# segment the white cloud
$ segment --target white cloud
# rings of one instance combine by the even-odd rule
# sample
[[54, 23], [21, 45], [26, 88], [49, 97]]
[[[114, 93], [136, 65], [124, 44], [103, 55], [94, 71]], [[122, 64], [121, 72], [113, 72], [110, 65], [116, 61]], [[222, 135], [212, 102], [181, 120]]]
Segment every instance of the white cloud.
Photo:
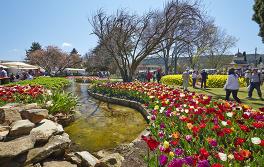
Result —
[[72, 44], [64, 42], [62, 45], [62, 47], [72, 47]]
[[13, 49], [11, 50], [7, 51], [10, 53], [19, 52], [19, 49]]

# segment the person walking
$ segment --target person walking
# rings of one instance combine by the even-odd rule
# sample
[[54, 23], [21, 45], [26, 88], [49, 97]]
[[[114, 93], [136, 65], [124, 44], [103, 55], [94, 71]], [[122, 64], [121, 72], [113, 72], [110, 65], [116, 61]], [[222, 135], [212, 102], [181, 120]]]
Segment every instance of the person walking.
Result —
[[152, 74], [148, 69], [147, 73], [146, 78], [149, 83], [150, 81], [153, 76]]
[[196, 88], [196, 83], [199, 73], [198, 75], [198, 71], [193, 71], [192, 76], [192, 84], [193, 88]]
[[157, 81], [159, 84], [162, 76], [162, 72], [160, 67], [157, 71], [156, 75], [157, 79]]
[[252, 97], [253, 90], [256, 89], [259, 97], [260, 97], [261, 101], [262, 99], [263, 101], [262, 94], [260, 87], [263, 83], [263, 79], [262, 78], [261, 73], [258, 73], [258, 69], [256, 67], [253, 71], [253, 72], [250, 78], [250, 84], [248, 94], [248, 98], [251, 99]]
[[189, 71], [187, 70], [185, 71], [184, 71], [182, 75], [183, 83], [183, 87], [184, 91], [188, 91], [189, 82], [190, 76], [189, 75]]
[[206, 81], [208, 77], [208, 73], [204, 70], [202, 70], [201, 75], [201, 88], [207, 89], [206, 88]]
[[241, 103], [241, 101], [237, 96], [239, 88], [239, 83], [238, 78], [239, 78], [237, 74], [236, 74], [234, 69], [232, 67], [230, 70], [229, 68], [228, 77], [226, 83], [224, 87], [224, 88], [226, 92], [226, 100], [229, 101], [229, 98], [232, 92], [232, 94], [233, 98], [239, 103]]
[[245, 76], [244, 76], [246, 81], [247, 87], [250, 85], [251, 72], [252, 71], [248, 70], [245, 72]]

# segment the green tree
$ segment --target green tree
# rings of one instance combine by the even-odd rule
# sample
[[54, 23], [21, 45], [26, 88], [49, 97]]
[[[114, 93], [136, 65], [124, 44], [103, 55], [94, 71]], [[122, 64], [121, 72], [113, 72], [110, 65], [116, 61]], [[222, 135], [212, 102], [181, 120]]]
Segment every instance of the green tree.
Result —
[[255, 0], [255, 3], [253, 7], [255, 13], [254, 14], [252, 19], [258, 24], [259, 24], [260, 30], [258, 35], [261, 37], [262, 37], [262, 41], [264, 44], [264, 1], [262, 0]]
[[29, 55], [35, 51], [43, 49], [42, 48], [42, 46], [37, 42], [33, 42], [30, 48], [31, 49], [26, 50], [26, 57], [25, 59], [28, 63], [29, 61]]
[[74, 47], [70, 53], [71, 55], [76, 54], [78, 54], [78, 52]]

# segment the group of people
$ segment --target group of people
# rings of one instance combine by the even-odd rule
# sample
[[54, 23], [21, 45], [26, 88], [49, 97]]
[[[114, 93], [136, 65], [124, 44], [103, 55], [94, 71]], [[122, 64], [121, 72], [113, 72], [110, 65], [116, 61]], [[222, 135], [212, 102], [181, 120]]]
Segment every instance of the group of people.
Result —
[[18, 72], [15, 74], [11, 73], [9, 76], [7, 72], [3, 67], [0, 67], [0, 74], [1, 84], [2, 84], [6, 83], [5, 79], [6, 81], [8, 78], [8, 83], [9, 81], [11, 82], [15, 82], [21, 80], [32, 80], [34, 78], [35, 74], [33, 70], [25, 71]]
[[[198, 71], [194, 71], [190, 74], [192, 74], [192, 84], [193, 88], [197, 88], [196, 85], [196, 84], [199, 78], [200, 80], [201, 78], [201, 88], [206, 88], [206, 82], [208, 78], [208, 73], [204, 70], [203, 69], [199, 75], [199, 72]], [[183, 83], [183, 89], [187, 91], [188, 90], [190, 75], [189, 70], [185, 70], [187, 71], [184, 71], [182, 75]]]
[[[263, 100], [262, 96], [261, 87], [263, 84], [263, 77], [261, 73], [260, 72], [259, 73], [257, 68], [254, 68], [252, 72], [247, 71], [245, 75], [245, 79], [247, 80], [248, 90], [248, 99], [251, 99], [252, 97], [253, 90], [256, 89], [259, 97], [262, 101]], [[238, 97], [237, 95], [239, 90], [239, 80], [238, 82], [239, 76], [235, 73], [235, 69], [231, 68], [228, 73], [228, 77], [225, 85], [224, 88], [226, 91], [226, 100], [229, 100], [229, 98], [232, 92], [233, 99], [234, 98], [238, 103], [241, 103], [241, 101]]]
[[154, 81], [155, 83], [156, 79], [159, 84], [162, 76], [163, 76], [162, 71], [160, 68], [158, 69], [152, 73], [151, 73], [149, 69], [146, 74], [146, 79], [149, 83], [151, 80], [152, 79], [153, 79], [153, 83]]
[[[246, 98], [251, 99], [252, 97], [253, 90], [256, 89], [258, 94], [259, 98], [263, 100], [262, 97], [261, 87], [263, 83], [263, 79], [264, 79], [261, 73], [260, 72], [259, 73], [257, 68], [251, 71], [247, 70], [244, 77], [245, 77], [247, 83], [248, 93], [248, 97]], [[241, 103], [241, 101], [238, 97], [239, 85], [239, 80], [238, 80], [240, 76], [237, 74], [234, 68], [230, 68], [228, 73], [228, 77], [225, 86], [224, 84], [224, 88], [226, 92], [226, 100], [229, 100], [231, 93], [233, 97], [238, 103]], [[199, 75], [199, 71], [193, 71], [192, 74], [192, 84], [193, 88], [197, 88], [196, 85], [198, 79], [201, 79], [201, 88], [206, 88], [206, 82], [208, 78], [208, 73], [204, 70], [203, 69]], [[188, 70], [187, 70], [182, 73], [183, 84], [183, 90], [188, 91], [189, 82], [190, 78], [190, 74]]]

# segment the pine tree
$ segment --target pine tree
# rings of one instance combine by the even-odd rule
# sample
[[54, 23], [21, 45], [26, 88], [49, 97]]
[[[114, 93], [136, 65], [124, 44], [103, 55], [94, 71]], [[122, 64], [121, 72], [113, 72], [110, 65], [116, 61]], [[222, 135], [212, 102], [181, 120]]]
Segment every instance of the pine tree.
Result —
[[76, 54], [78, 54], [78, 52], [74, 47], [70, 53], [71, 55]]
[[246, 52], [243, 52], [244, 59], [245, 63], [246, 61], [247, 63]]
[[262, 57], [260, 57], [259, 62], [259, 64], [262, 63]]
[[26, 56], [25, 60], [28, 61], [29, 61], [29, 58], [28, 58], [31, 53], [35, 51], [43, 49], [42, 48], [42, 46], [37, 42], [33, 42], [30, 48], [31, 49], [26, 50]]

